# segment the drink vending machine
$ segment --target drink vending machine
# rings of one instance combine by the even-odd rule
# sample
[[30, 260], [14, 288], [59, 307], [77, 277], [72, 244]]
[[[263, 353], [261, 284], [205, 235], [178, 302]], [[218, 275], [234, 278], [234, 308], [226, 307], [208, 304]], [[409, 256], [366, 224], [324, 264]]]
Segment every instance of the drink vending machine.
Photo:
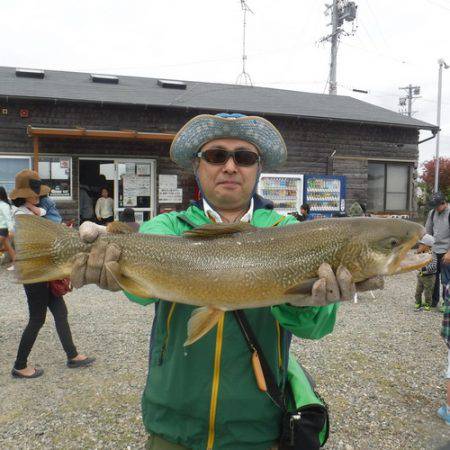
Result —
[[261, 174], [258, 186], [257, 193], [266, 199], [271, 200], [274, 204], [274, 209], [279, 213], [284, 215], [291, 212], [299, 212], [301, 204], [303, 203], [303, 188], [304, 180], [302, 174], [284, 174], [264, 173]]
[[331, 217], [333, 213], [344, 213], [346, 208], [345, 201], [345, 187], [346, 181], [344, 176], [320, 175], [304, 175], [304, 202], [310, 205], [310, 212], [311, 218]]

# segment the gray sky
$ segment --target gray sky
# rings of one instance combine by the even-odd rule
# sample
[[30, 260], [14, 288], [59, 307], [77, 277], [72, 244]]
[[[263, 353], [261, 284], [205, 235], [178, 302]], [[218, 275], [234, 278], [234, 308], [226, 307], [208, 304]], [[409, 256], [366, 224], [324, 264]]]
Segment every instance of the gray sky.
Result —
[[[242, 69], [242, 12], [239, 0], [130, 0], [126, 3], [118, 0], [79, 0], [75, 1], [47, 0], [1, 1], [0, 25], [3, 37], [0, 41], [0, 65], [7, 66], [159, 77], [187, 80], [234, 83]], [[448, 33], [450, 18], [450, 0], [357, 0], [358, 10], [355, 35], [343, 38], [339, 47], [337, 75], [339, 94], [352, 96], [395, 111], [399, 109], [400, 86], [420, 85], [422, 97], [414, 102], [415, 118], [436, 124], [438, 59], [445, 58], [450, 65], [450, 38]], [[325, 0], [247, 0], [254, 14], [247, 14], [247, 68], [254, 85], [318, 93], [325, 93], [329, 62], [329, 43], [319, 44], [320, 37], [330, 33], [329, 18], [324, 16]], [[441, 155], [450, 157], [450, 69], [443, 71]], [[435, 139], [420, 146], [420, 158], [422, 162], [433, 157], [435, 150]], [[370, 94], [355, 94], [351, 88], [368, 90]], [[429, 137], [429, 132], [423, 132], [421, 138]]]

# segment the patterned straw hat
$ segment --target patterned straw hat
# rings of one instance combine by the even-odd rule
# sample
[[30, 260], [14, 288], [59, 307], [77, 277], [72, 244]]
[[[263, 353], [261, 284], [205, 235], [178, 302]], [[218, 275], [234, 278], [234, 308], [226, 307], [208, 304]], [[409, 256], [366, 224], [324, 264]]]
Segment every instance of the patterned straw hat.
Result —
[[30, 170], [26, 169], [16, 174], [15, 179], [15, 188], [11, 192], [9, 196], [12, 200], [19, 198], [26, 198], [36, 196], [41, 196], [48, 195], [51, 191], [50, 187], [43, 185], [39, 176], [37, 172]]
[[222, 113], [215, 115], [204, 114], [194, 117], [181, 128], [173, 140], [170, 150], [170, 158], [177, 164], [187, 170], [192, 169], [192, 161], [203, 145], [215, 139], [232, 138], [240, 139], [251, 143], [257, 147], [262, 158], [264, 169], [274, 169], [284, 163], [287, 157], [287, 151], [285, 143], [281, 135], [275, 126], [264, 118], [256, 116], [246, 116], [238, 113], [232, 114]]

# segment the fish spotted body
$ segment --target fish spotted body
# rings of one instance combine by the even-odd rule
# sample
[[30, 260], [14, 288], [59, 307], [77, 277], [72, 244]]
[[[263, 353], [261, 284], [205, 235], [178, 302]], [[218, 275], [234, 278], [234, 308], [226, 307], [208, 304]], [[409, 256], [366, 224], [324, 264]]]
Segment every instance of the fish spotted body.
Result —
[[341, 264], [348, 269], [356, 283], [372, 277], [389, 275], [419, 268], [429, 261], [429, 256], [419, 254], [407, 260], [407, 253], [424, 233], [424, 228], [419, 224], [399, 219], [356, 218], [315, 220], [282, 227], [256, 228], [248, 224], [212, 224], [195, 229], [182, 236], [166, 236], [143, 234], [106, 234], [92, 244], [83, 243], [76, 232], [62, 225], [57, 225], [43, 219], [26, 215], [17, 217], [17, 269], [19, 282], [28, 283], [64, 278], [70, 275], [74, 257], [79, 253], [88, 253], [92, 247], [103, 242], [116, 245], [121, 248], [120, 269], [113, 274], [120, 286], [125, 290], [142, 297], [155, 298], [202, 307], [194, 319], [210, 330], [211, 321], [215, 322], [223, 311], [288, 303], [300, 306], [314, 306], [308, 293], [317, 276], [318, 267], [326, 261], [335, 271]]

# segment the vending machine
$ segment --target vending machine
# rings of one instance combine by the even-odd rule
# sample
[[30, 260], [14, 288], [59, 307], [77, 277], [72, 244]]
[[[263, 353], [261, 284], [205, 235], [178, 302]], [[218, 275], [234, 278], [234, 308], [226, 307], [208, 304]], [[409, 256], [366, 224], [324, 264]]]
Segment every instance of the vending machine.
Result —
[[303, 203], [303, 188], [304, 182], [303, 175], [299, 174], [284, 174], [265, 173], [261, 174], [257, 192], [266, 199], [271, 200], [274, 204], [274, 210], [281, 214], [286, 214], [292, 212], [299, 212], [301, 204]]
[[318, 175], [304, 175], [304, 202], [310, 204], [310, 214], [311, 218], [331, 217], [335, 213], [344, 213], [346, 208], [345, 201], [345, 187], [346, 181], [344, 176]]

